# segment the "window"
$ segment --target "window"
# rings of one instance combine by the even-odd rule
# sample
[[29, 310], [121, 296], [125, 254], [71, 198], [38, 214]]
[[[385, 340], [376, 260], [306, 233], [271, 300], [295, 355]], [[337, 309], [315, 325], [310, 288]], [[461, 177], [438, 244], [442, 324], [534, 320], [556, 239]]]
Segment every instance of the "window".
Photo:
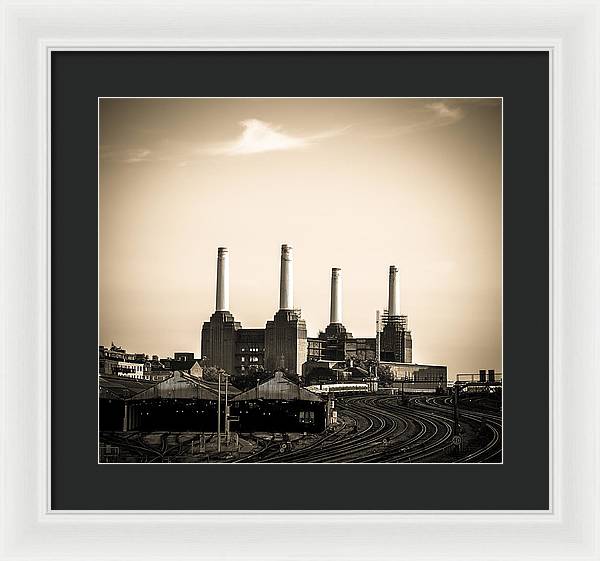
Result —
[[313, 424], [315, 419], [315, 415], [314, 411], [300, 411], [299, 414], [299, 419], [300, 423]]

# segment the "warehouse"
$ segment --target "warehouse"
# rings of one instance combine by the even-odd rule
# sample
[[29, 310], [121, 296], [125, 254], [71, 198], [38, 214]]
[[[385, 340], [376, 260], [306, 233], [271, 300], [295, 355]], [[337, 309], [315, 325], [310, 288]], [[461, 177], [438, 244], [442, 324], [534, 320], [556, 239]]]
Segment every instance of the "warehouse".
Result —
[[[126, 402], [127, 430], [136, 430], [145, 432], [160, 431], [184, 432], [191, 431], [215, 431], [217, 427], [218, 393], [218, 383], [199, 380], [181, 371], [175, 371], [171, 377], [162, 382], [157, 384], [138, 394]], [[228, 384], [228, 395], [233, 396], [238, 394], [240, 390]], [[225, 384], [221, 383], [221, 401], [225, 399]]]
[[123, 431], [125, 410], [125, 401], [153, 386], [154, 383], [126, 377], [108, 375], [99, 377], [99, 429], [102, 431]]
[[239, 418], [239, 427], [241, 431], [248, 432], [258, 431], [279, 432], [320, 432], [326, 428], [327, 402], [319, 396], [303, 388], [286, 378], [283, 372], [277, 371], [273, 377], [251, 389], [238, 395], [232, 400], [231, 411], [232, 415]]

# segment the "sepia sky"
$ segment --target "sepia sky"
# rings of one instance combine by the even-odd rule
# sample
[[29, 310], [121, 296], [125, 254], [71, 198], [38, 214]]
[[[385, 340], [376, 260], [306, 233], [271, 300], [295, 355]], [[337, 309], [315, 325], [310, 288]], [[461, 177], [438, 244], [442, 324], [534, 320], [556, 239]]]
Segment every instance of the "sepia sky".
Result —
[[387, 307], [388, 268], [392, 263], [399, 267], [402, 313], [408, 315], [413, 337], [413, 362], [448, 365], [449, 376], [482, 368], [501, 370], [501, 101], [497, 99], [101, 99], [99, 103], [100, 137], [100, 344], [109, 345], [113, 341], [131, 351], [170, 357], [175, 351], [193, 351], [200, 356], [200, 328], [214, 311], [217, 246], [227, 246], [230, 252], [230, 310], [244, 327], [263, 327], [278, 309], [280, 245], [286, 243], [294, 247], [294, 299], [313, 337], [328, 324], [331, 267], [343, 270], [343, 323], [356, 337], [374, 337], [376, 310]]

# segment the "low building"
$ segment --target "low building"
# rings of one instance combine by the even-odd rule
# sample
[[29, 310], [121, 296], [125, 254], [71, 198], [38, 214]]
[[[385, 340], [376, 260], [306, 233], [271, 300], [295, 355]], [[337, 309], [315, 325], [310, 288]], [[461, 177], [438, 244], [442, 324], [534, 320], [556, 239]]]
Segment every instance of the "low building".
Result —
[[315, 361], [309, 361], [303, 365], [303, 370], [302, 381], [305, 386], [317, 384], [331, 384], [364, 381], [372, 377], [368, 369], [354, 364], [354, 360], [350, 358], [344, 361], [329, 361], [325, 360]]
[[502, 373], [491, 369], [486, 370], [481, 368], [478, 373], [457, 373], [456, 378], [456, 382], [469, 383], [502, 383]]
[[175, 352], [174, 355], [174, 360], [177, 361], [191, 361], [195, 359], [195, 357], [193, 352]]
[[386, 362], [381, 362], [380, 367], [388, 370], [391, 376], [393, 387], [401, 388], [404, 392], [430, 392], [445, 391], [448, 385], [447, 378], [447, 367], [439, 365], [425, 365], [410, 363]]
[[150, 382], [143, 380], [134, 379], [118, 376], [106, 375], [99, 377], [99, 429], [102, 431], [119, 431], [124, 430], [125, 404], [127, 400], [153, 386], [157, 382]]
[[327, 383], [338, 383], [344, 380], [344, 373], [346, 369], [346, 362], [335, 360], [314, 360], [304, 363], [302, 369], [302, 381], [305, 386], [309, 385]]
[[260, 431], [275, 432], [319, 432], [324, 430], [327, 424], [327, 401], [286, 378], [283, 372], [278, 371], [269, 379], [253, 388], [234, 397], [231, 404], [231, 411], [233, 415], [239, 418], [239, 430], [246, 432]]
[[161, 369], [159, 370], [148, 370], [144, 372], [144, 380], [149, 381], [155, 382], [159, 382], [163, 381], [168, 378], [172, 375], [172, 371]]
[[99, 346], [99, 358], [98, 369], [99, 375], [118, 376], [122, 376], [137, 379], [143, 379], [146, 366], [146, 355], [128, 353], [123, 349], [113, 344], [110, 348]]
[[200, 360], [192, 358], [191, 360], [181, 360], [171, 361], [170, 366], [172, 371], [177, 371], [185, 373], [190, 375], [197, 379], [203, 379], [204, 367], [200, 364]]
[[[147, 432], [157, 431], [192, 432], [216, 431], [219, 395], [218, 382], [210, 382], [197, 379], [182, 371], [174, 371], [172, 376], [161, 382], [152, 386], [128, 399], [125, 404], [126, 430], [135, 430]], [[225, 384], [221, 383], [222, 427], [224, 427], [224, 416]], [[239, 393], [238, 389], [228, 384], [228, 394], [233, 397]]]
[[130, 362], [119, 362], [113, 368], [112, 374], [120, 376], [123, 376], [135, 379], [144, 379], [144, 363]]

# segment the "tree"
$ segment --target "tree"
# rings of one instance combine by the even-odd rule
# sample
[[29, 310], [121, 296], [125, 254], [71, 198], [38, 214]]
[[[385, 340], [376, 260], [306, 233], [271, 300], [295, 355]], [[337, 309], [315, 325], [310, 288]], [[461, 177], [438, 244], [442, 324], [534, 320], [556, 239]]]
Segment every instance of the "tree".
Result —
[[204, 366], [203, 369], [202, 377], [205, 381], [210, 382], [217, 382], [219, 378], [219, 371], [220, 369], [214, 366]]
[[393, 373], [390, 367], [386, 365], [380, 365], [378, 368], [378, 375], [380, 383], [386, 385], [390, 385], [393, 383], [394, 379]]

